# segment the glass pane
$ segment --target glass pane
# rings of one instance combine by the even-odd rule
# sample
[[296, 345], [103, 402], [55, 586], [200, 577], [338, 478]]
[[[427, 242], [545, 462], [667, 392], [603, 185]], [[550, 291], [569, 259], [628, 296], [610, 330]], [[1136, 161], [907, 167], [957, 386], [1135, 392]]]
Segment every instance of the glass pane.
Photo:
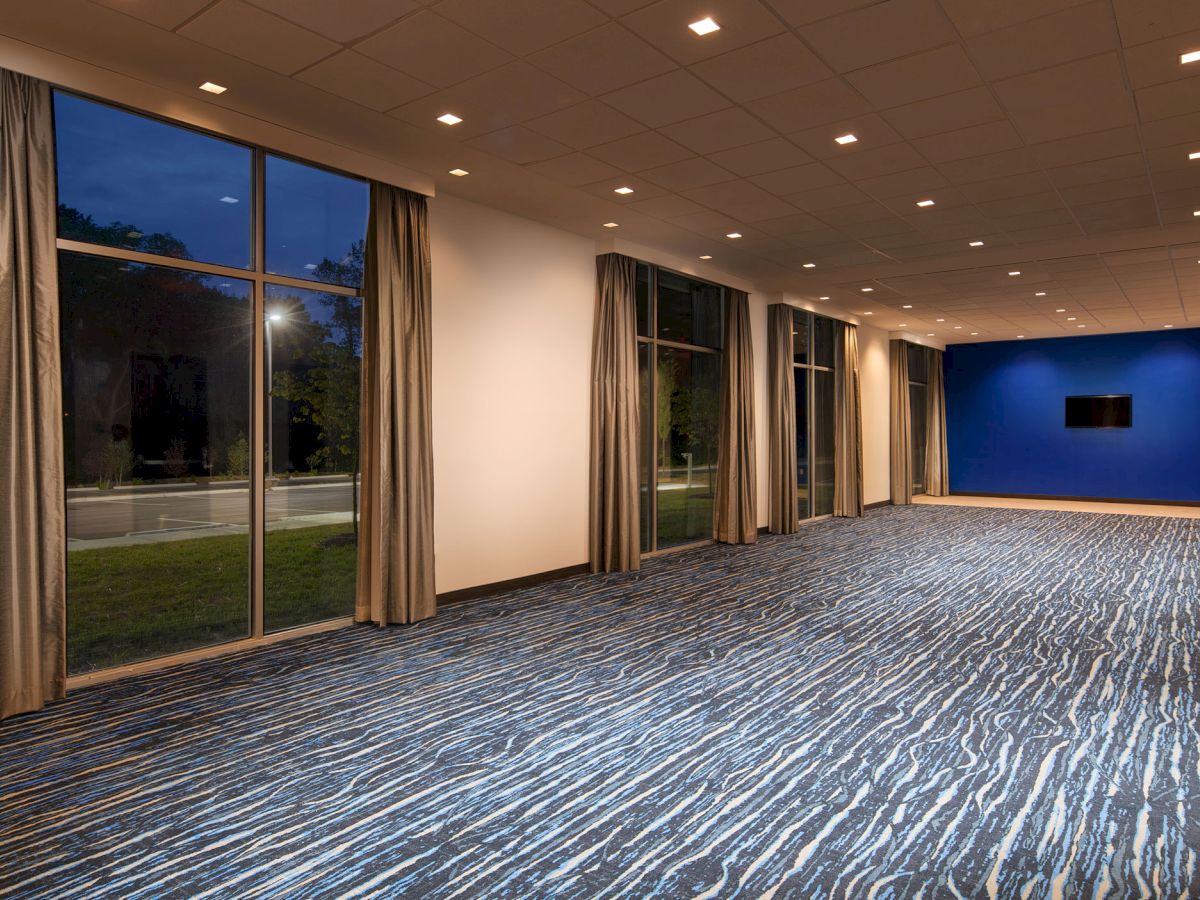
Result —
[[356, 549], [358, 529], [359, 424], [361, 368], [362, 306], [360, 298], [267, 284], [265, 288], [265, 329], [267, 452], [266, 528], [264, 558], [264, 626], [269, 632], [354, 613], [356, 577]]
[[249, 451], [252, 290], [250, 282], [64, 252], [60, 254], [65, 462], [67, 482], [68, 552], [67, 576], [69, 672], [80, 673], [247, 636], [249, 627], [248, 582]]
[[927, 431], [926, 408], [926, 385], [910, 383], [910, 423], [912, 454], [912, 481], [914, 494], [924, 493], [924, 483]]
[[640, 452], [639, 457], [639, 505], [641, 552], [645, 553], [651, 551], [652, 529], [652, 509], [650, 487], [654, 453], [653, 428], [650, 405], [649, 360], [652, 345], [645, 343], [638, 343]]
[[639, 336], [652, 337], [650, 317], [651, 308], [649, 299], [650, 287], [650, 270], [648, 265], [639, 262], [636, 269], [637, 274], [635, 287], [637, 308], [637, 332]]
[[813, 315], [813, 365], [832, 368], [835, 360], [835, 321], [827, 317]]
[[658, 336], [661, 340], [718, 348], [722, 348], [722, 290], [720, 286], [695, 280], [683, 275], [659, 269], [657, 273], [657, 317]]
[[353, 287], [362, 285], [363, 250], [369, 202], [368, 183], [312, 166], [269, 155], [266, 159], [265, 212], [266, 272]]
[[796, 447], [797, 455], [797, 485], [798, 519], [807, 519], [811, 514], [809, 508], [810, 491], [809, 486], [809, 456], [808, 435], [809, 431], [808, 402], [808, 369], [794, 368], [795, 388]]
[[59, 234], [62, 238], [241, 268], [252, 266], [252, 151], [246, 147], [64, 93], [54, 93], [58, 176]]
[[795, 364], [807, 364], [809, 356], [809, 327], [810, 313], [796, 309], [793, 313], [793, 360]]
[[657, 440], [657, 549], [712, 538], [713, 498], [719, 419], [719, 391], [720, 355], [659, 347], [656, 371]]
[[812, 427], [813, 459], [812, 486], [812, 512], [814, 516], [832, 514], [833, 505], [834, 473], [835, 458], [834, 453], [834, 376], [833, 372], [813, 371], [814, 386]]
[[928, 359], [929, 355], [925, 347], [911, 344], [906, 344], [908, 359], [910, 382], [926, 384], [928, 380]]

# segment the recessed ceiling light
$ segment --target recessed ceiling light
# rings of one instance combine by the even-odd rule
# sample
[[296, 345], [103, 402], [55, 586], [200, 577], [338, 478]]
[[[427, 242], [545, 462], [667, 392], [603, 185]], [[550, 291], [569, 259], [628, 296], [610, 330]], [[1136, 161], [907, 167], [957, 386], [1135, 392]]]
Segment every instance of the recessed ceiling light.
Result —
[[817, 300], [826, 301], [830, 300], [830, 296], [819, 296]]
[[931, 337], [935, 336], [934, 333], [927, 333], [926, 337], [927, 336]]
[[1170, 324], [1165, 324], [1164, 323], [1163, 328], [1171, 328], [1174, 326]]
[[451, 174], [458, 177], [462, 177], [468, 175], [470, 171], [460, 168], [456, 168], [449, 170], [449, 174]]
[[619, 223], [611, 222], [603, 223], [603, 227], [608, 228], [612, 228], [619, 227]]
[[1200, 210], [1197, 210], [1193, 211], [1193, 216], [1195, 216], [1200, 217]]
[[1066, 310], [1064, 309], [1056, 309], [1055, 312], [1066, 312]]
[[212, 82], [206, 81], [199, 86], [199, 89], [214, 94], [223, 94], [227, 89], [226, 87]]
[[705, 18], [689, 24], [689, 28], [698, 35], [706, 35], [714, 32], [720, 30], [720, 26], [710, 17]]
[[456, 125], [462, 122], [462, 118], [452, 113], [447, 112], [437, 117], [437, 120], [447, 125]]
[[984, 246], [984, 241], [973, 241], [968, 243], [970, 247], [977, 247]]
[[1035, 292], [1035, 296], [1042, 297], [1042, 296], [1046, 296], [1046, 292], [1042, 291], [1043, 292]]
[[1024, 339], [1025, 335], [1021, 334], [1017, 335], [1016, 337], [1019, 339]]
[[1081, 324], [1077, 325], [1077, 328], [1084, 328], [1087, 326], [1084, 324]]
[[961, 330], [962, 328], [962, 326], [955, 326], [953, 327], [957, 330]]
[[937, 318], [936, 321], [940, 323], [945, 321], [945, 319], [943, 318]]
[[919, 207], [929, 207], [935, 205], [935, 201], [931, 199], [924, 199], [926, 200], [919, 201], [915, 204]]
[[1010, 276], [1017, 276], [1021, 275], [1021, 271], [1019, 270], [1015, 270], [1013, 271], [1009, 271], [1007, 274]]
[[730, 239], [738, 239], [742, 238], [742, 234], [737, 232], [731, 232], [726, 234], [726, 237]]
[[1181, 54], [1180, 59], [1180, 64], [1186, 64], [1198, 61], [1200, 61], [1200, 51], [1192, 51]]
[[1194, 152], [1190, 152], [1188, 156], [1189, 160], [1193, 160], [1200, 159], [1200, 151], [1196, 151]]
[[834, 138], [835, 142], [842, 145], [850, 144], [858, 141], [858, 138], [852, 133], [848, 133]]
[[710, 255], [705, 254], [707, 255], [703, 255], [699, 256], [699, 259], [704, 260], [711, 260], [713, 257]]
[[803, 263], [802, 267], [811, 269], [816, 267], [816, 264], [811, 262]]
[[627, 186], [622, 186], [615, 189], [614, 188], [614, 192], [623, 195], [627, 195], [633, 193], [634, 191], [633, 189]]
[[863, 315], [865, 316], [869, 316], [873, 314], [873, 312], [871, 311], [864, 311]]
[[864, 287], [860, 289], [863, 292], [873, 292], [875, 288], [871, 287]]
[[908, 327], [908, 323], [899, 323], [898, 327], [903, 328]]
[[1072, 317], [1067, 317], [1066, 321], [1076, 321], [1077, 317], [1071, 316]]
[[911, 304], [906, 304], [901, 307], [905, 309], [909, 309], [913, 308]]
[[235, 204], [239, 202], [239, 199], [229, 196], [224, 196], [220, 198], [219, 202], [230, 204]]
[[980, 333], [976, 332], [971, 332], [970, 334], [973, 336], [976, 336]]

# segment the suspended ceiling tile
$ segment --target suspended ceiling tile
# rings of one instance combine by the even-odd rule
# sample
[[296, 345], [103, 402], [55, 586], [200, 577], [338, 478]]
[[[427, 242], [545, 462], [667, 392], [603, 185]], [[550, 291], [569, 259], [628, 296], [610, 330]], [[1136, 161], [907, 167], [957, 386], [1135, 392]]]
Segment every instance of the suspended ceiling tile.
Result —
[[790, 25], [799, 26], [840, 15], [877, 4], [880, 0], [772, 0], [771, 4], [776, 10]]
[[752, 101], [746, 104], [749, 109], [779, 131], [786, 133], [806, 130], [820, 125], [867, 114], [871, 111], [870, 104], [840, 79], [829, 79]]
[[775, 137], [774, 132], [740, 107], [730, 107], [723, 110], [662, 127], [662, 132], [698, 153], [707, 154], [753, 143]]
[[[873, 113], [849, 119], [843, 119], [820, 126], [787, 134], [788, 138], [818, 159], [832, 160], [872, 151], [884, 146], [900, 142], [904, 139], [881, 117]], [[837, 143], [836, 137], [852, 133], [858, 141], [843, 145]]]
[[[554, 0], [553, 4], [538, 0], [442, 0], [435, 7], [437, 13], [516, 55], [523, 56], [572, 37], [605, 23], [607, 18], [583, 0]], [[343, 7], [344, 0], [324, 4], [328, 7]], [[292, 0], [275, 0], [282, 3]]]
[[679, 161], [694, 155], [691, 151], [661, 134], [649, 131], [645, 131], [619, 140], [593, 147], [589, 150], [589, 154], [629, 172], [637, 172]]
[[710, 154], [713, 161], [738, 175], [743, 177], [777, 171], [811, 162], [811, 157], [793, 143], [783, 138], [773, 138], [768, 140], [761, 141]]
[[717, 89], [737, 102], [744, 102], [831, 78], [834, 73], [794, 35], [785, 33], [704, 61], [691, 66], [692, 71]]
[[844, 179], [837, 173], [823, 164], [814, 162], [751, 177], [749, 180], [756, 185], [776, 195], [785, 196], [816, 188], [843, 183]]
[[969, 89], [981, 83], [978, 72], [959, 44], [953, 44], [855, 71], [846, 76], [847, 80], [873, 104], [878, 108], [889, 108]]
[[828, 164], [842, 175], [853, 180], [858, 180], [920, 167], [924, 165], [924, 160], [908, 143], [897, 143], [847, 156], [842, 158], [828, 160]]
[[577, 186], [596, 182], [605, 179], [617, 179], [623, 174], [620, 168], [581, 153], [572, 153], [544, 162], [534, 164], [527, 167], [529, 171], [563, 184], [571, 186]]
[[544, 160], [571, 153], [571, 148], [520, 125], [516, 125], [490, 133], [466, 142], [468, 146], [490, 153], [518, 164], [525, 164]]
[[695, 157], [651, 169], [642, 173], [644, 178], [672, 191], [683, 191], [728, 181], [731, 177], [731, 173], [705, 158]]
[[1030, 151], [1036, 161], [1046, 169], [1137, 153], [1142, 150], [1137, 126], [1124, 126], [1117, 128], [1030, 145]]
[[686, 70], [677, 70], [606, 95], [604, 101], [648, 126], [656, 128], [719, 110], [729, 106], [728, 101]]
[[95, 0], [95, 2], [149, 23], [163, 29], [173, 30], [210, 4], [212, 0], [174, 0], [170, 3], [165, 3], [160, 0]]
[[669, 194], [658, 197], [634, 202], [629, 206], [641, 213], [662, 219], [666, 219], [703, 212], [704, 207], [686, 198], [673, 194]]
[[178, 34], [283, 74], [291, 74], [339, 50], [338, 44], [239, 0], [222, 0], [179, 29]]
[[967, 45], [976, 64], [985, 78], [992, 81], [1027, 73], [1117, 49], [1118, 45], [1112, 23], [1108, 0], [1075, 6], [969, 39]]
[[356, 45], [358, 51], [421, 80], [442, 87], [447, 87], [498, 67], [512, 59], [509, 53], [428, 10], [422, 10]]
[[1144, 122], [1166, 119], [1194, 112], [1200, 105], [1200, 74], [1181, 80], [1157, 85], [1137, 90], [1135, 94], [1140, 115]]
[[[621, 18], [624, 24], [681, 64], [690, 64], [719, 55], [784, 31], [786, 27], [757, 0], [661, 0]], [[720, 26], [721, 30], [698, 37], [687, 24], [711, 16]]]
[[1122, 42], [1128, 47], [1163, 38], [1185, 31], [1200, 29], [1200, 5], [1176, 0], [1112, 0]]
[[578, 149], [584, 149], [630, 136], [643, 131], [644, 127], [633, 119], [599, 101], [588, 100], [524, 123], [530, 128], [553, 139]]
[[935, 0], [885, 0], [870, 6], [807, 25], [800, 29], [801, 37], [838, 71], [847, 72], [956, 41], [957, 36]]
[[986, 87], [978, 87], [945, 96], [910, 104], [886, 111], [882, 115], [901, 135], [910, 139], [959, 130], [967, 127], [1005, 119], [1005, 114]]
[[[410, 0], [342, 0], [334, 4], [324, 0], [249, 0], [253, 4], [339, 43], [345, 44], [363, 37], [421, 8], [419, 4]], [[164, 2], [157, 0], [156, 5], [160, 7], [177, 7], [178, 1]]]
[[336, 54], [299, 73], [295, 78], [378, 111], [385, 111], [412, 101], [435, 91], [434, 87], [404, 74], [351, 50], [347, 50]]
[[669, 58], [616, 22], [611, 22], [529, 56], [530, 61], [571, 85], [593, 96], [671, 71], [676, 66]]
[[1135, 119], [1133, 106], [1126, 88], [1117, 53], [1107, 53], [996, 82], [995, 90], [1027, 141], [1034, 143], [1133, 124]]
[[927, 159], [935, 163], [947, 162], [1021, 148], [1025, 143], [1008, 120], [1001, 120], [930, 137], [920, 138], [912, 141], [913, 146]]

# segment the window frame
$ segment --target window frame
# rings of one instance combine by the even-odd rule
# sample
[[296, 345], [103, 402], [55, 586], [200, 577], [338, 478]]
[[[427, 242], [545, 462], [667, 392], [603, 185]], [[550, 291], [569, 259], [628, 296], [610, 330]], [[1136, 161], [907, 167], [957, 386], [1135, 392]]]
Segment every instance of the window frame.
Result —
[[[282, 275], [269, 274], [265, 268], [266, 160], [268, 154], [369, 185], [369, 179], [275, 149], [245, 141], [68, 88], [52, 85], [53, 93], [67, 95], [249, 149], [252, 160], [251, 268], [242, 268], [176, 258], [58, 237], [57, 219], [55, 225], [56, 256], [65, 251], [104, 258], [247, 281], [252, 285], [253, 332], [251, 336], [250, 368], [250, 459], [262, 460], [266, 451], [266, 292], [268, 284], [361, 298], [363, 285], [353, 287]], [[151, 671], [184, 661], [229, 653], [294, 635], [328, 630], [354, 621], [351, 615], [269, 632], [265, 630], [265, 585], [266, 519], [265, 502], [266, 474], [264, 465], [249, 466], [249, 581], [247, 597], [250, 627], [248, 636], [176, 653], [152, 657], [126, 665], [68, 676], [68, 687], [102, 681], [137, 672]]]
[[[725, 351], [724, 313], [728, 297], [728, 287], [684, 272], [637, 259], [637, 267], [646, 266], [648, 270], [647, 305], [647, 335], [636, 334], [637, 346], [648, 345], [647, 385], [648, 399], [648, 421], [642, 422], [641, 427], [656, 436], [658, 429], [657, 377], [658, 347], [705, 354], [722, 357]], [[721, 342], [721, 349], [658, 338], [658, 274], [660, 270], [715, 287], [720, 290]], [[658, 548], [658, 501], [657, 474], [659, 462], [657, 441], [652, 440], [649, 464], [650, 481], [647, 492], [649, 507], [649, 534], [648, 549], [640, 553], [641, 558], [648, 558], [708, 545], [714, 543], [715, 537]]]
[[[815, 442], [813, 438], [813, 426], [816, 420], [816, 378], [809, 374], [806, 378], [806, 403], [807, 421], [805, 425], [807, 435], [808, 497], [807, 508], [808, 516], [798, 517], [798, 522], [807, 522], [816, 521], [832, 517], [832, 513], [813, 514], [814, 500], [813, 481]], [[809, 373], [818, 372], [835, 373], [835, 367], [815, 364], [816, 326], [816, 319], [824, 319], [834, 323], [835, 335], [836, 340], [836, 319], [808, 310], [793, 306], [792, 311], [793, 330], [799, 317], [805, 318], [807, 329], [806, 363], [796, 363], [793, 344], [792, 369], [806, 369]]]

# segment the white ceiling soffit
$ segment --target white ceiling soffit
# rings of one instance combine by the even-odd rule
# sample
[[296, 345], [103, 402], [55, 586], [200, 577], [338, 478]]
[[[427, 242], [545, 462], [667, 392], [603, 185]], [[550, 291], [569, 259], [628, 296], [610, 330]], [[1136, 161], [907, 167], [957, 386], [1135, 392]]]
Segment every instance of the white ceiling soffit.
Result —
[[[684, 260], [710, 255], [713, 263], [767, 291], [783, 291], [890, 330], [907, 330], [951, 342], [1179, 327], [1200, 323], [1200, 158], [1200, 63], [1182, 65], [1180, 54], [1200, 48], [1200, 4], [1159, 0], [656, 0], [116, 0], [40, 0], [36, 3], [5, 2], [0, 34], [171, 92], [188, 122], [205, 106], [280, 126], [422, 174], [448, 192], [601, 239], [615, 237]], [[686, 27], [709, 15], [721, 30], [699, 37]], [[207, 79], [229, 87], [219, 98], [195, 91]], [[451, 128], [435, 120], [449, 110], [464, 120]]]

